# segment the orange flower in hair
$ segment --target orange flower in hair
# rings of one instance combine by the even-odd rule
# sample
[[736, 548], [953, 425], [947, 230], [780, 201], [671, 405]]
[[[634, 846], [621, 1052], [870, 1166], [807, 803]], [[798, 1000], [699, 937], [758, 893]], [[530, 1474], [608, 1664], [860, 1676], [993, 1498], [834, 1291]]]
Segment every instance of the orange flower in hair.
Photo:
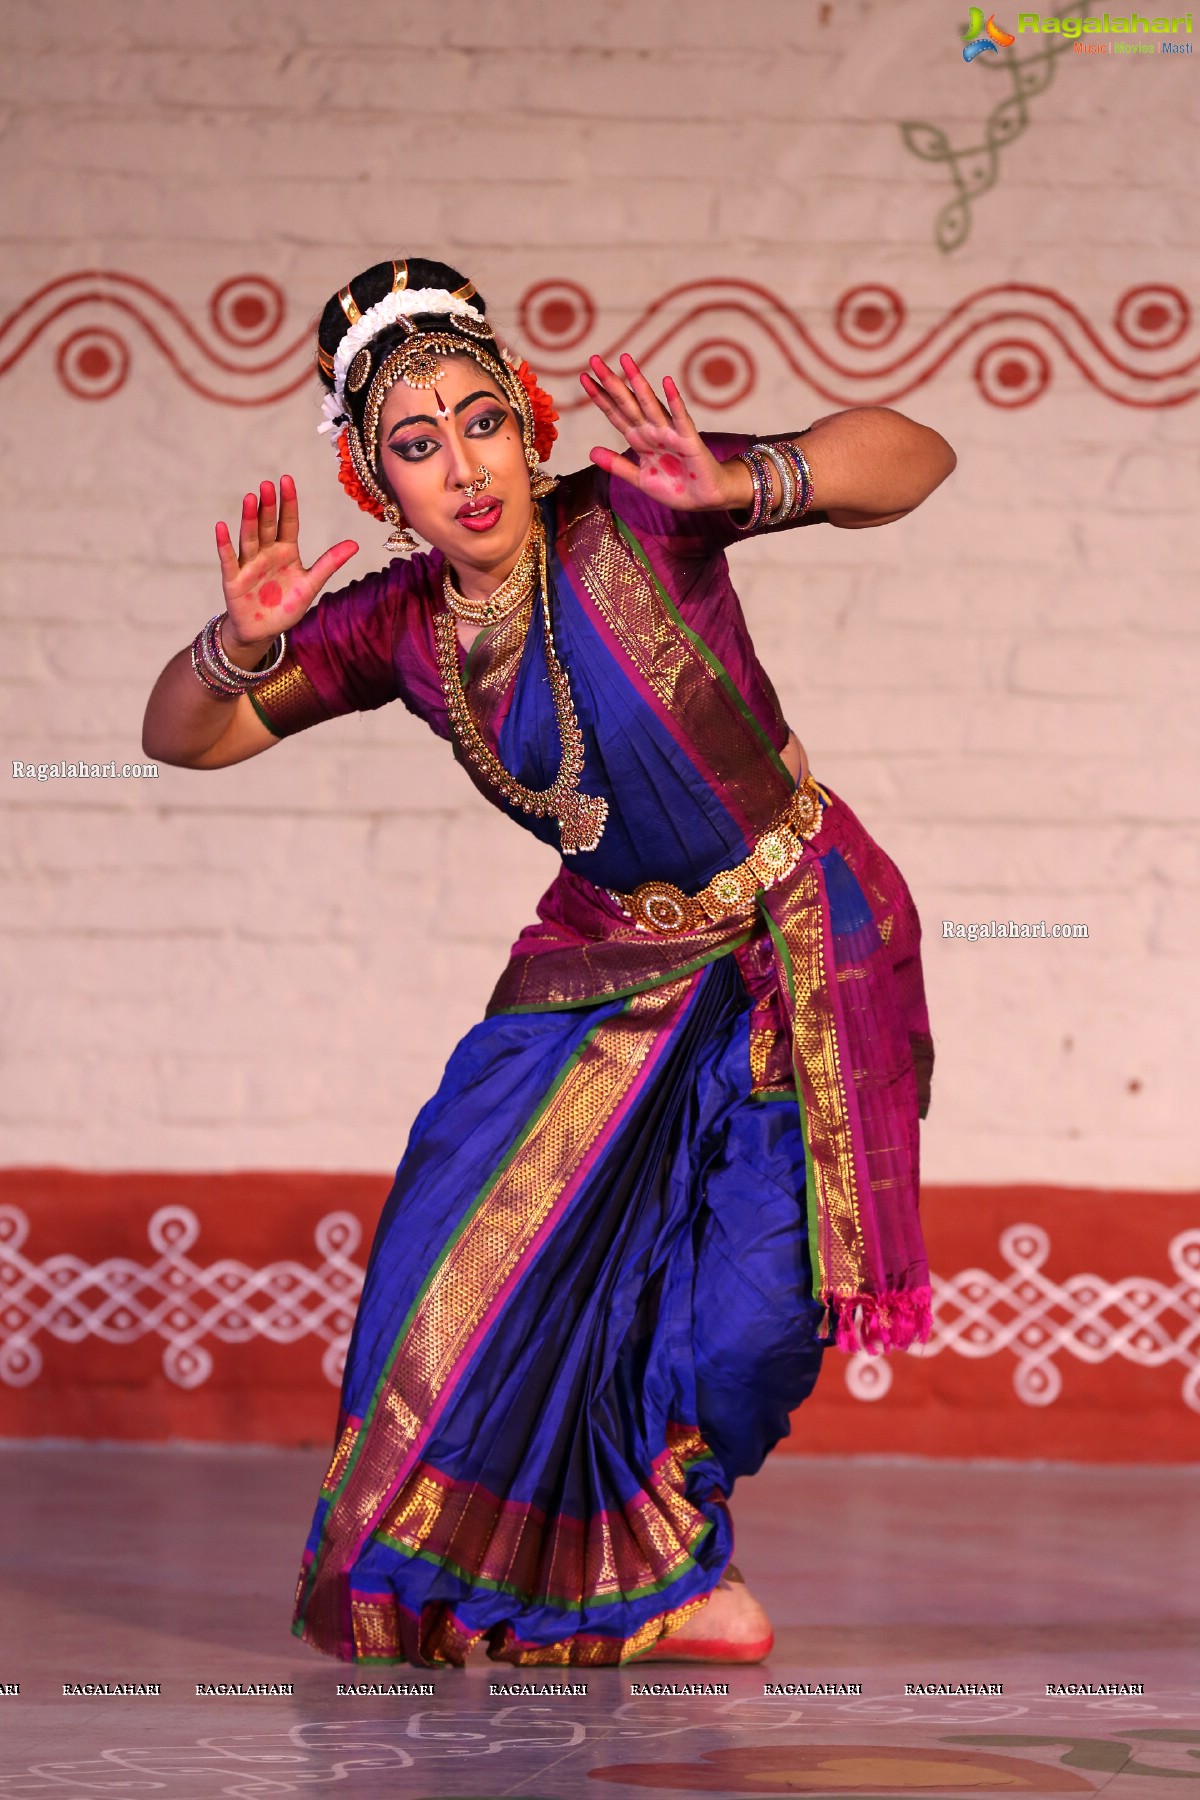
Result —
[[523, 358], [514, 370], [530, 400], [534, 421], [534, 447], [540, 461], [547, 460], [558, 435], [554, 423], [559, 417], [550, 396], [538, 383], [535, 374]]
[[376, 519], [382, 522], [385, 517], [385, 510], [382, 504], [368, 493], [363, 487], [355, 469], [348, 443], [348, 426], [341, 431], [336, 441], [339, 466], [338, 477], [343, 488], [359, 507]]

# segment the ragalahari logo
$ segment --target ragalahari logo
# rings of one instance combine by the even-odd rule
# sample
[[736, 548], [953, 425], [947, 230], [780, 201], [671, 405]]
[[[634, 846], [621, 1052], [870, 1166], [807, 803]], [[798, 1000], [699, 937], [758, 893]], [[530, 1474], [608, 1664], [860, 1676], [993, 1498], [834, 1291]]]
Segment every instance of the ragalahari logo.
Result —
[[987, 50], [997, 54], [1001, 47], [1007, 48], [1015, 42], [1014, 36], [998, 25], [993, 14], [985, 22], [982, 8], [971, 5], [969, 22], [963, 34], [967, 41], [964, 45], [962, 54], [965, 62], [970, 63]]

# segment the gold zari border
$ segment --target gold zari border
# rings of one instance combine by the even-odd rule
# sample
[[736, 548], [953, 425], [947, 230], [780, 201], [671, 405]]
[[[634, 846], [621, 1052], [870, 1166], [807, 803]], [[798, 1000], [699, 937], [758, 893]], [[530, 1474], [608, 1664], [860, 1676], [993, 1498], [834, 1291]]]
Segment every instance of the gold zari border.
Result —
[[417, 1465], [373, 1536], [407, 1552], [451, 1565], [467, 1579], [517, 1593], [527, 1603], [576, 1606], [633, 1597], [669, 1583], [686, 1567], [709, 1522], [684, 1496], [686, 1465], [709, 1452], [696, 1430], [669, 1426], [666, 1449], [657, 1459], [645, 1488], [616, 1511], [583, 1519], [560, 1515], [552, 1518], [533, 1506], [506, 1501], [482, 1487], [457, 1483], [428, 1464]]
[[344, 1474], [355, 1446], [360, 1428], [360, 1421], [353, 1420], [346, 1423], [340, 1436], [327, 1472], [322, 1484], [322, 1494], [332, 1495], [336, 1490]]
[[681, 725], [690, 744], [705, 747], [705, 759], [718, 770], [725, 804], [736, 810], [755, 834], [764, 830], [789, 798], [792, 784], [785, 769], [772, 765], [758, 731], [741, 710], [696, 645], [672, 618], [652, 581], [624, 540], [611, 510], [597, 502], [578, 510], [559, 525], [560, 556], [580, 578], [602, 623], [665, 711]]
[[[508, 1627], [497, 1646], [488, 1650], [488, 1660], [518, 1666], [611, 1666], [632, 1661], [650, 1649], [662, 1637], [677, 1629], [706, 1603], [710, 1596], [705, 1594], [650, 1619], [634, 1633], [623, 1639], [584, 1632], [544, 1647], [521, 1642]], [[397, 1663], [405, 1660], [397, 1611], [390, 1602], [356, 1597], [351, 1600], [352, 1630], [356, 1659]], [[444, 1608], [434, 1623], [421, 1631], [419, 1651], [424, 1666], [445, 1663], [461, 1667], [485, 1634], [466, 1630], [452, 1612]]]
[[783, 939], [791, 964], [791, 980], [782, 983], [791, 1017], [792, 1054], [798, 1088], [803, 1098], [810, 1178], [809, 1219], [823, 1292], [856, 1295], [868, 1286], [857, 1159], [846, 1084], [853, 1072], [842, 1068], [833, 968], [827, 963], [825, 939], [825, 901], [818, 863], [802, 863], [790, 882], [760, 899]]
[[648, 1056], [666, 1037], [693, 984], [678, 982], [630, 1000], [618, 1015], [603, 1022], [585, 1043], [518, 1151], [504, 1167], [428, 1283], [384, 1382], [372, 1415], [364, 1423], [348, 1473], [329, 1507], [302, 1617], [305, 1640], [332, 1649], [341, 1642], [345, 1573], [396, 1491], [397, 1478], [426, 1419], [454, 1375], [463, 1356], [590, 1149], [635, 1085]]
[[633, 1660], [649, 1649], [662, 1637], [675, 1630], [704, 1605], [710, 1597], [706, 1594], [649, 1620], [635, 1633], [624, 1640], [582, 1633], [548, 1646], [524, 1645], [511, 1634], [507, 1635], [498, 1650], [492, 1652], [492, 1660], [523, 1666], [609, 1666]]

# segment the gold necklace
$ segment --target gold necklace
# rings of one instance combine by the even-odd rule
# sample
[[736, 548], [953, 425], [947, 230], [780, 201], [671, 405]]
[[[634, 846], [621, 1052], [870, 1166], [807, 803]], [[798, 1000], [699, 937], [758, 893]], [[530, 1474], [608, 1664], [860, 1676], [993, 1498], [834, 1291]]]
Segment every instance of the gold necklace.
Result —
[[[526, 599], [534, 583], [537, 560], [534, 525], [531, 519], [530, 531], [517, 562], [510, 573], [484, 601], [470, 601], [455, 586], [450, 575], [450, 565], [446, 563], [443, 570], [443, 593], [447, 606], [456, 617], [472, 624], [487, 625], [499, 622], [511, 615]], [[540, 518], [535, 509], [533, 517], [540, 525]]]
[[488, 745], [472, 716], [458, 668], [458, 639], [454, 612], [450, 608], [434, 616], [438, 664], [452, 730], [463, 752], [502, 797], [528, 815], [557, 818], [563, 855], [576, 854], [597, 849], [608, 815], [608, 800], [577, 791], [584, 767], [583, 738], [571, 699], [569, 679], [556, 654], [552, 636], [545, 536], [539, 513], [534, 512], [530, 540], [537, 563], [542, 597], [545, 657], [561, 746], [560, 766], [555, 780], [545, 789], [533, 790], [518, 782]]

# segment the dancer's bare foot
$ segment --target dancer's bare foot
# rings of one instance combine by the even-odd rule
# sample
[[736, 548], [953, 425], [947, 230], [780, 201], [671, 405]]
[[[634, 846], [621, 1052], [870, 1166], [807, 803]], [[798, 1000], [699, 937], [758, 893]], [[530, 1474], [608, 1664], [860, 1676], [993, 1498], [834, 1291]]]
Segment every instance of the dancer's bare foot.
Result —
[[761, 1661], [769, 1654], [774, 1642], [770, 1620], [763, 1607], [753, 1597], [732, 1565], [721, 1582], [702, 1607], [693, 1612], [679, 1627], [663, 1637], [638, 1661], [691, 1661], [745, 1663]]

